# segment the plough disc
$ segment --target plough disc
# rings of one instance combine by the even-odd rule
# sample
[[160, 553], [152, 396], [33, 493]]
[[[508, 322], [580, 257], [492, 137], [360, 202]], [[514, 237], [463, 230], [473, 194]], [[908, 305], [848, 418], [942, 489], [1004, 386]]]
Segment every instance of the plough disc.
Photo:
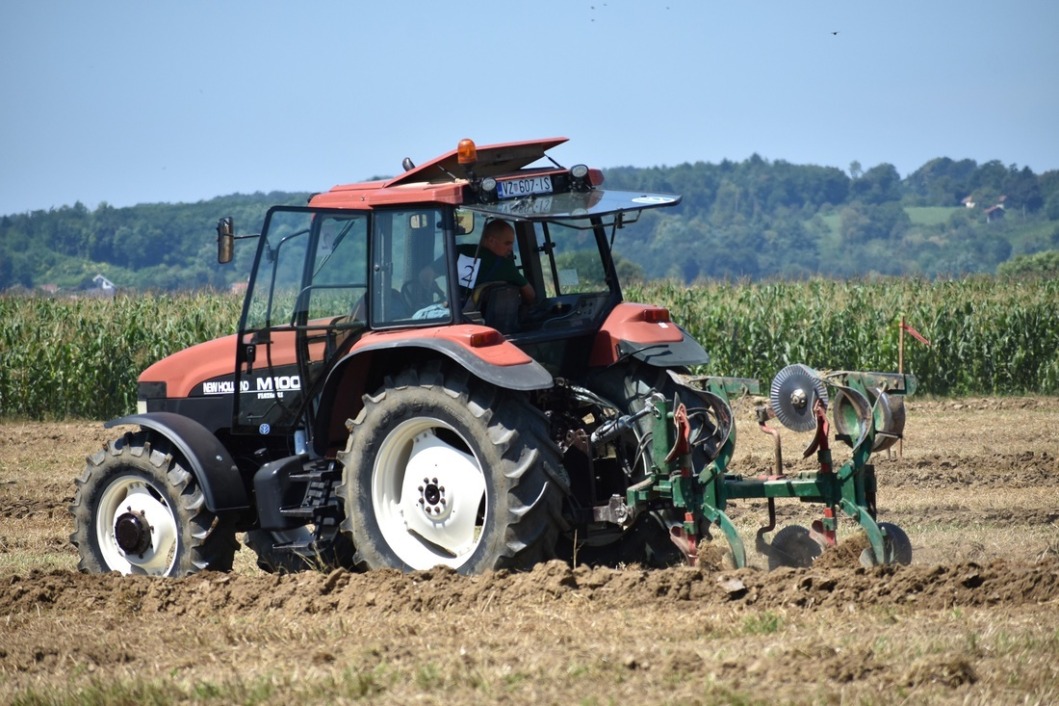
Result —
[[[876, 434], [872, 452], [882, 451], [891, 448], [901, 437], [905, 423], [905, 411], [903, 395], [891, 395], [877, 387], [867, 388], [868, 397], [872, 407], [873, 422]], [[835, 400], [833, 414], [836, 431], [843, 439], [847, 438], [854, 439], [859, 438], [862, 431], [859, 427], [858, 414], [855, 410], [848, 408], [852, 405], [850, 399], [840, 394]]]
[[801, 364], [792, 364], [779, 371], [772, 381], [769, 400], [772, 411], [782, 424], [792, 430], [802, 432], [811, 431], [816, 428], [816, 421], [814, 407], [818, 398], [826, 408], [828, 401], [828, 393], [824, 383], [813, 369]]
[[823, 550], [820, 544], [812, 538], [808, 529], [798, 525], [790, 525], [782, 528], [775, 536], [767, 551], [769, 571], [782, 567], [803, 568], [810, 567], [815, 559], [820, 556]]
[[876, 561], [873, 550], [869, 547], [863, 550], [860, 557], [860, 565], [869, 567], [881, 564], [894, 564], [909, 565], [912, 561], [912, 548], [909, 537], [898, 525], [881, 521], [878, 528], [883, 531], [884, 556], [882, 561]]

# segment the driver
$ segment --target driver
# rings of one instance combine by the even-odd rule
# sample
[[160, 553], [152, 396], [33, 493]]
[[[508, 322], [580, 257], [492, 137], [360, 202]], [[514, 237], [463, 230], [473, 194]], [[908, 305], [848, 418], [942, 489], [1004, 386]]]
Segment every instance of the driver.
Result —
[[475, 288], [490, 282], [504, 282], [518, 287], [522, 302], [527, 305], [533, 304], [536, 298], [535, 290], [522, 273], [517, 269], [513, 255], [515, 232], [511, 224], [504, 220], [496, 219], [485, 223], [479, 245], [467, 244], [458, 246], [459, 254], [479, 261], [478, 273], [474, 280]]

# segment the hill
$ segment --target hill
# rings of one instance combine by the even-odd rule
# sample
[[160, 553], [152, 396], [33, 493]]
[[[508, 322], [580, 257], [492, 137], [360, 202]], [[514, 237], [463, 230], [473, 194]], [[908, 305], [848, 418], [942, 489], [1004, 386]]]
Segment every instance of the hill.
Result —
[[[1059, 249], [1059, 171], [1035, 174], [1029, 168], [935, 158], [902, 180], [893, 166], [884, 163], [863, 171], [855, 162], [848, 173], [836, 168], [766, 160], [755, 155], [742, 162], [687, 163], [669, 167], [619, 167], [607, 170], [605, 188], [681, 193], [684, 198], [679, 208], [647, 213], [617, 236], [614, 249], [645, 279], [671, 278], [686, 282], [704, 279], [802, 279], [813, 276], [848, 278], [875, 275], [913, 275], [931, 278], [995, 272], [1002, 263], [1017, 272], [1022, 258]], [[218, 217], [232, 215], [243, 232], [255, 231], [271, 204], [304, 204], [309, 194], [277, 192], [225, 196], [189, 204], [145, 204], [118, 209], [103, 203], [92, 211], [80, 203], [61, 208], [0, 217], [0, 290], [13, 287], [87, 289], [99, 274], [124, 289], [170, 289], [225, 288], [246, 277], [247, 261], [225, 269], [215, 265], [213, 229]], [[1029, 270], [1039, 271], [1040, 257]]]

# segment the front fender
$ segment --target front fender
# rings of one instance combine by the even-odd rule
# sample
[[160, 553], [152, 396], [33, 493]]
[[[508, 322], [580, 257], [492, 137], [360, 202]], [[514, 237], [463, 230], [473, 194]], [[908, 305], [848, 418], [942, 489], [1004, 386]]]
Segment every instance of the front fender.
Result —
[[244, 510], [250, 506], [249, 498], [237, 467], [229, 452], [213, 433], [193, 419], [171, 412], [152, 412], [127, 416], [109, 421], [104, 425], [106, 429], [124, 425], [136, 425], [160, 434], [170, 441], [188, 463], [190, 472], [194, 475], [202, 490], [206, 507], [213, 513]]

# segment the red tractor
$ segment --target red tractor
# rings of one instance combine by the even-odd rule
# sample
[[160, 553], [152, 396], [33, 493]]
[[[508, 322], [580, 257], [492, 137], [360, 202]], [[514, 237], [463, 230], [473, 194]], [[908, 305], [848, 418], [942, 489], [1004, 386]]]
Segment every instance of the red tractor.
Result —
[[272, 207], [258, 236], [236, 236], [230, 217], [218, 224], [219, 260], [231, 261], [236, 238], [258, 239], [238, 333], [181, 351], [147, 368], [138, 379], [138, 412], [106, 424], [136, 427], [88, 459], [71, 508], [82, 570], [170, 576], [231, 568], [240, 533], [266, 571], [293, 571], [311, 567], [423, 569], [442, 564], [464, 573], [525, 566], [575, 552], [585, 561], [636, 561], [658, 566], [690, 558], [687, 542], [705, 534], [724, 509], [702, 505], [705, 496], [694, 482], [675, 501], [663, 455], [674, 439], [665, 430], [676, 406], [693, 411], [687, 460], [705, 484], [732, 441], [724, 394], [684, 385], [678, 373], [708, 361], [706, 351], [671, 320], [666, 308], [624, 302], [610, 249], [617, 232], [645, 210], [677, 205], [680, 196], [602, 190], [602, 173], [582, 165], [562, 167], [545, 153], [566, 140], [558, 138], [477, 147], [466, 139], [456, 149], [388, 180], [337, 186], [311, 198], [307, 207]]

